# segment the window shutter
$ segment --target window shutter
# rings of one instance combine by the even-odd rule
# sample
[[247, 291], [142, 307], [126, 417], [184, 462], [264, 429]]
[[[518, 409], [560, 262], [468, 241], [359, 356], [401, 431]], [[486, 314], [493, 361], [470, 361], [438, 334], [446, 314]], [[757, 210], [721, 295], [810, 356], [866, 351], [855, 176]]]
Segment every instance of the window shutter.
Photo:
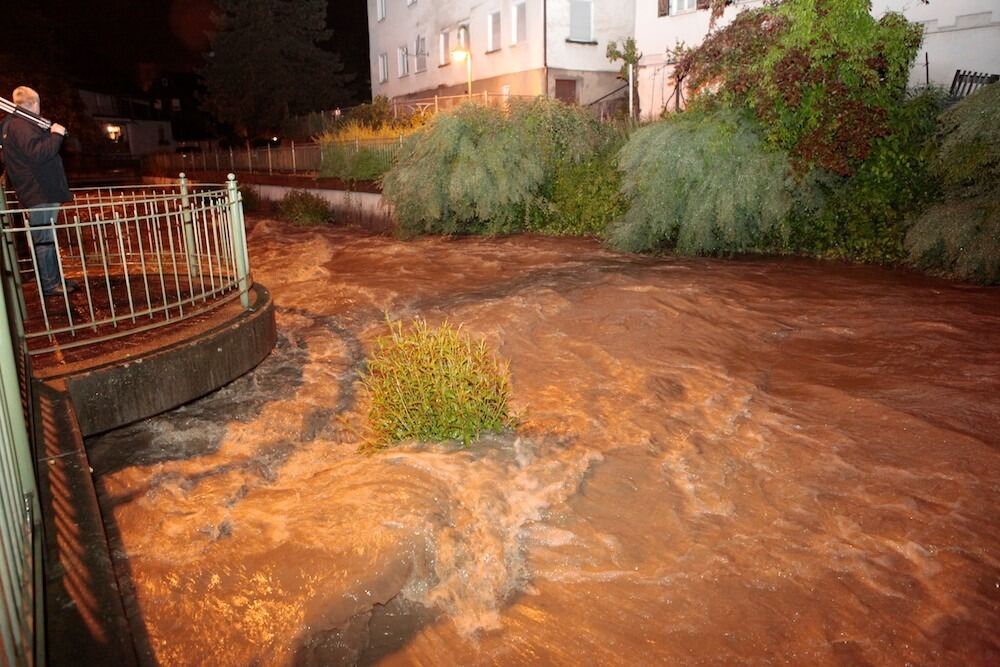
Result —
[[591, 30], [591, 0], [570, 0], [570, 38], [577, 41], [589, 41], [592, 39]]
[[658, 0], [658, 15], [660, 17], [669, 15], [669, 10], [670, 0]]

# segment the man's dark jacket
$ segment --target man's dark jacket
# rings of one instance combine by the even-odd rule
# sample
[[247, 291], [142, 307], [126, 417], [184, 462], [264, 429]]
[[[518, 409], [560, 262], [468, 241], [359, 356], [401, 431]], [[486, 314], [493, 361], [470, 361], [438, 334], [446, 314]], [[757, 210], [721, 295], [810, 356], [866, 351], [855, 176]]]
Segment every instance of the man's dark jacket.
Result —
[[59, 152], [64, 136], [43, 129], [18, 116], [9, 115], [0, 126], [3, 150], [3, 158], [10, 183], [17, 194], [20, 208], [29, 208], [45, 204], [63, 203], [72, 200]]

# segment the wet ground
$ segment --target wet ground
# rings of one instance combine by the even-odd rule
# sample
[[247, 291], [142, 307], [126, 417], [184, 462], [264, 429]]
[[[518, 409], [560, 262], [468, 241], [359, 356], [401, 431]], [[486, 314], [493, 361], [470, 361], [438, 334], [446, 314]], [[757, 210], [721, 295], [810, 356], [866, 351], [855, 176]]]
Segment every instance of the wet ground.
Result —
[[[195, 404], [88, 442], [104, 509], [144, 661], [166, 665], [322, 665], [341, 664], [506, 665], [655, 664], [684, 665], [1000, 665], [1000, 291], [949, 283], [905, 272], [814, 261], [646, 258], [614, 254], [589, 241], [531, 238], [398, 241], [337, 228], [301, 229], [263, 220], [249, 234], [255, 277], [270, 289], [278, 306], [279, 346], [256, 371]], [[471, 447], [412, 444], [370, 457], [356, 453], [364, 434], [365, 397], [356, 379], [372, 341], [385, 330], [384, 315], [460, 323], [510, 361], [518, 428]]]

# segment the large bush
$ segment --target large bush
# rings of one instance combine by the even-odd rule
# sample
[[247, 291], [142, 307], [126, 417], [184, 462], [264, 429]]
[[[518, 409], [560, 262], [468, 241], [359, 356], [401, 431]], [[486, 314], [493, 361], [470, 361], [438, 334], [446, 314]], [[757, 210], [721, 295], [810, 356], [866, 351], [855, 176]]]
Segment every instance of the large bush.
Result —
[[541, 99], [528, 102], [514, 101], [508, 109], [489, 108], [471, 104], [462, 105], [453, 112], [438, 115], [425, 130], [417, 133], [407, 142], [392, 169], [383, 177], [383, 194], [394, 207], [400, 230], [406, 234], [433, 233], [503, 233], [520, 231], [542, 216], [541, 227], [548, 208], [545, 198], [560, 168], [592, 158], [608, 144], [610, 132], [583, 110], [551, 100]]
[[817, 255], [858, 259], [869, 262], [896, 263], [905, 257], [903, 242], [909, 217], [933, 199], [938, 189], [937, 181], [930, 172], [929, 164], [934, 152], [937, 117], [943, 104], [943, 96], [939, 91], [926, 90], [908, 97], [906, 101], [892, 109], [888, 123], [889, 133], [874, 139], [869, 156], [850, 177], [827, 173], [818, 178], [825, 204], [819, 212], [798, 213], [792, 226], [791, 246], [794, 250]]
[[911, 262], [920, 267], [960, 278], [991, 284], [1000, 283], [1000, 147], [1000, 84], [993, 84], [985, 87], [941, 115], [940, 148], [932, 165], [933, 174], [941, 181], [944, 197], [920, 215], [906, 236], [906, 248]]
[[802, 173], [816, 166], [840, 175], [850, 175], [868, 158], [877, 139], [890, 134], [890, 117], [904, 95], [910, 66], [921, 41], [922, 30], [899, 14], [887, 13], [880, 21], [871, 17], [869, 0], [787, 0], [742, 13], [729, 25], [711, 33], [699, 47], [683, 54], [674, 76], [694, 91], [715, 91], [727, 106], [750, 110], [763, 124], [768, 140], [789, 152], [796, 170]]
[[631, 200], [627, 212], [610, 230], [610, 242], [617, 248], [630, 251], [672, 249], [685, 254], [733, 253], [769, 249], [781, 244], [783, 222], [791, 209], [794, 199], [786, 154], [767, 145], [756, 122], [739, 112], [725, 110], [709, 112], [689, 112], [643, 128], [634, 133], [620, 154], [620, 168], [623, 173], [623, 193]]
[[376, 341], [374, 350], [368, 359], [363, 381], [371, 400], [369, 421], [373, 434], [372, 446], [379, 447], [409, 439], [428, 441], [458, 440], [467, 445], [484, 432], [497, 432], [514, 424], [508, 410], [509, 391], [509, 369], [491, 354], [484, 341], [474, 341], [459, 329], [446, 324], [433, 329], [422, 320], [417, 320], [408, 327], [399, 322], [390, 323], [390, 333]]

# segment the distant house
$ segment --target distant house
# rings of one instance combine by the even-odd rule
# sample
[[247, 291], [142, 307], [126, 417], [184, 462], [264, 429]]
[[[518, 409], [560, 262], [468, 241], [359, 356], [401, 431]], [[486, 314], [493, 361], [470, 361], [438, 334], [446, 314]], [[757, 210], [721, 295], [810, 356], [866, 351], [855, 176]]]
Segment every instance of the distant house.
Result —
[[[877, 18], [887, 11], [900, 11], [910, 20], [924, 25], [924, 40], [911, 73], [910, 86], [930, 84], [949, 87], [957, 69], [1000, 74], [1000, 0], [933, 0], [928, 4], [915, 0], [873, 0], [872, 12]], [[681, 42], [690, 47], [700, 44], [709, 30], [710, 17], [705, 0], [635, 0], [635, 35], [638, 48], [644, 54], [639, 64], [638, 82], [641, 110], [646, 117], [656, 117], [664, 107], [672, 108], [677, 98], [672, 78], [673, 64], [666, 51]], [[743, 10], [763, 5], [762, 0], [736, 0], [725, 11], [718, 25], [723, 25]]]
[[472, 91], [477, 94], [546, 96], [586, 105], [620, 90], [623, 83], [615, 78], [621, 64], [610, 64], [605, 55], [609, 40], [619, 41], [634, 34], [635, 0], [368, 0], [372, 96], [384, 96], [398, 102], [466, 94], [468, 65], [452, 56], [457, 48], [471, 52]]
[[121, 96], [81, 90], [80, 96], [88, 115], [97, 123], [105, 141], [100, 152], [132, 157], [139, 157], [153, 153], [173, 150], [174, 144], [173, 132], [170, 120], [161, 110], [155, 108], [149, 100], [128, 96]]

